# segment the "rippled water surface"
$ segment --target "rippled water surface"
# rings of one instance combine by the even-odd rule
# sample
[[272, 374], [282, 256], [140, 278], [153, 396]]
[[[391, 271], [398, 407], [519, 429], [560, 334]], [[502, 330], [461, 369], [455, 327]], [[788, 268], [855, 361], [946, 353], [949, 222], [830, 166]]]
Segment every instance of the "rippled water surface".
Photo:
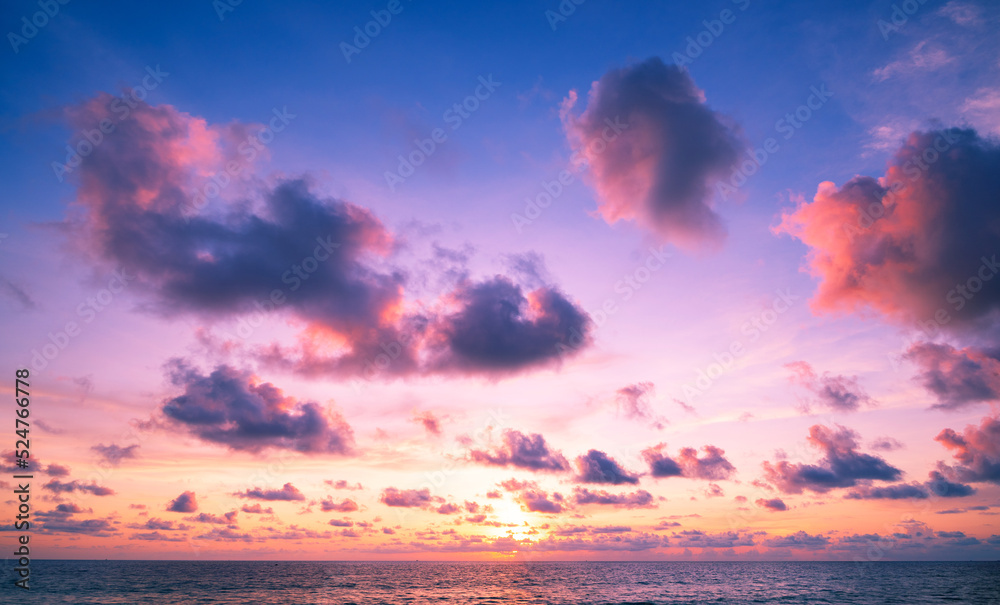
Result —
[[934, 603], [1000, 604], [1000, 562], [940, 563], [708, 563], [686, 562], [559, 563], [217, 562], [32, 561], [31, 592], [13, 588], [8, 572], [0, 596], [0, 603], [66, 603], [137, 604], [226, 603], [323, 604], [343, 603], [568, 604], [682, 603], [895, 604], [916, 605]]

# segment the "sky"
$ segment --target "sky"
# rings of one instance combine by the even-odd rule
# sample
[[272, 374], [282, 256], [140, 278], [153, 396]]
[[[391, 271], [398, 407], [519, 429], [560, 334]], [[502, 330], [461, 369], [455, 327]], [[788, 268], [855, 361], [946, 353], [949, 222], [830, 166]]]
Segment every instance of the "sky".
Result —
[[[32, 555], [44, 558], [362, 560], [996, 560], [1000, 549], [1000, 243], [1000, 7], [990, 2], [847, 2], [831, 4], [749, 1], [619, 3], [544, 0], [478, 5], [424, 1], [92, 3], [5, 2], [0, 101], [0, 160], [5, 184], [0, 221], [0, 366], [9, 393], [18, 369], [29, 370]], [[0, 445], [4, 510], [16, 510], [14, 434]]]

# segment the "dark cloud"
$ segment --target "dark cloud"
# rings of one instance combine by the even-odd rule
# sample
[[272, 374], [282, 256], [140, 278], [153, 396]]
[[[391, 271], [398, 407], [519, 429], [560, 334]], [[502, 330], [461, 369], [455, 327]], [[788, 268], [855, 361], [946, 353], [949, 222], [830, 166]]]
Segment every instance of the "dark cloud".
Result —
[[591, 89], [586, 110], [578, 116], [571, 113], [577, 100], [575, 90], [563, 104], [562, 116], [569, 141], [578, 157], [588, 163], [590, 175], [597, 193], [600, 213], [608, 223], [624, 220], [635, 220], [673, 243], [688, 248], [716, 245], [724, 238], [725, 230], [719, 217], [713, 209], [713, 183], [730, 176], [742, 155], [744, 145], [728, 121], [706, 105], [703, 92], [697, 88], [687, 71], [654, 57], [629, 67], [608, 71]]
[[384, 490], [380, 498], [381, 502], [390, 507], [405, 507], [409, 508], [418, 507], [423, 507], [429, 505], [432, 501], [430, 490], [426, 488], [419, 490], [414, 489], [400, 490], [396, 488], [390, 487]]
[[579, 473], [575, 480], [585, 483], [612, 484], [635, 484], [639, 482], [639, 477], [624, 470], [618, 463], [602, 451], [591, 449], [587, 454], [577, 457], [576, 462]]
[[117, 467], [122, 460], [136, 458], [136, 451], [140, 445], [135, 444], [124, 447], [112, 443], [106, 446], [101, 443], [90, 448], [97, 452], [103, 460], [112, 466]]
[[65, 482], [54, 479], [43, 485], [43, 488], [58, 493], [87, 492], [97, 496], [106, 496], [113, 495], [117, 492], [109, 488], [97, 485], [96, 481], [92, 481], [89, 484], [76, 480]]
[[444, 503], [434, 510], [439, 514], [448, 515], [458, 513], [463, 509], [460, 506], [454, 503]]
[[979, 426], [969, 425], [961, 435], [950, 428], [942, 431], [935, 439], [951, 451], [954, 458], [960, 464], [946, 468], [960, 480], [968, 482], [985, 482], [1000, 484], [1000, 417], [989, 416], [984, 418]]
[[898, 485], [892, 485], [876, 487], [870, 487], [866, 486], [850, 492], [846, 494], [845, 498], [850, 499], [925, 499], [929, 497], [928, 491], [918, 484], [900, 484]]
[[[370, 211], [356, 204], [319, 196], [308, 178], [285, 179], [272, 186], [228, 176], [228, 165], [238, 160], [244, 175], [254, 175], [240, 148], [256, 127], [235, 123], [219, 126], [169, 107], [137, 103], [124, 119], [112, 113], [112, 96], [103, 94], [69, 111], [71, 126], [85, 129], [106, 119], [116, 123], [116, 132], [84, 158], [71, 176], [77, 184], [76, 203], [66, 224], [84, 255], [96, 263], [120, 268], [144, 301], [143, 308], [168, 316], [187, 314], [209, 321], [240, 318], [240, 331], [258, 324], [268, 311], [292, 316], [304, 324], [299, 344], [286, 350], [278, 343], [245, 347], [260, 361], [311, 375], [400, 376], [418, 372], [504, 374], [553, 363], [588, 344], [589, 318], [554, 286], [543, 285], [526, 292], [502, 277], [476, 283], [459, 274], [458, 284], [439, 306], [456, 303], [453, 313], [429, 316], [405, 311], [407, 271], [395, 266], [391, 257], [401, 245]], [[544, 279], [539, 256], [527, 254], [517, 266], [516, 273], [534, 281]], [[220, 186], [212, 174], [225, 176], [230, 186]], [[336, 343], [337, 355], [322, 353]]]
[[325, 512], [351, 512], [359, 510], [358, 504], [353, 499], [345, 499], [339, 502], [335, 502], [332, 498], [326, 498], [321, 501], [321, 509]]
[[716, 534], [708, 534], [699, 530], [683, 530], [672, 535], [671, 545], [688, 548], [733, 548], [743, 546], [755, 546], [753, 536], [738, 532], [723, 532]]
[[812, 303], [814, 310], [834, 312], [871, 308], [905, 324], [920, 328], [932, 338], [942, 329], [961, 332], [983, 322], [987, 327], [993, 324], [992, 315], [1000, 309], [1000, 279], [996, 279], [997, 224], [1000, 219], [1000, 148], [995, 141], [981, 138], [974, 130], [952, 129], [912, 133], [891, 160], [883, 178], [857, 176], [839, 189], [831, 182], [821, 183], [814, 200], [784, 214], [777, 231], [791, 234], [810, 247], [809, 263], [813, 273], [822, 279]]
[[192, 491], [186, 491], [170, 502], [167, 506], [166, 510], [170, 512], [191, 513], [196, 512], [198, 507], [195, 493]]
[[89, 519], [85, 520], [65, 519], [63, 520], [47, 520], [42, 522], [41, 529], [47, 532], [66, 533], [82, 534], [98, 536], [109, 536], [116, 533], [116, 529], [112, 523], [105, 519]]
[[724, 450], [712, 445], [702, 446], [703, 457], [698, 458], [698, 451], [694, 448], [682, 448], [676, 458], [672, 458], [664, 454], [665, 444], [660, 444], [643, 451], [643, 458], [649, 464], [652, 477], [662, 478], [679, 476], [683, 477], [710, 480], [722, 480], [730, 478], [735, 471], [735, 467], [726, 459]]
[[165, 401], [162, 408], [164, 414], [204, 440], [225, 445], [232, 449], [256, 452], [269, 447], [311, 453], [348, 454], [353, 446], [353, 432], [341, 416], [312, 402], [299, 402], [287, 397], [275, 385], [255, 381], [252, 375], [224, 365], [218, 367], [207, 377], [182, 361], [176, 360], [168, 366], [170, 380], [175, 386], [184, 388], [184, 394]]
[[803, 531], [800, 531], [793, 534], [767, 539], [762, 544], [766, 546], [784, 548], [822, 549], [831, 543], [828, 537], [820, 535], [811, 535]]
[[937, 471], [930, 471], [928, 480], [922, 484], [918, 483], [900, 484], [875, 487], [863, 486], [848, 493], [845, 497], [851, 499], [926, 499], [932, 496], [943, 497], [963, 497], [970, 496], [976, 493], [975, 487], [950, 481], [941, 473]]
[[917, 377], [923, 386], [937, 397], [938, 402], [931, 407], [949, 410], [958, 409], [975, 404], [1000, 400], [1000, 361], [972, 348], [956, 349], [948, 344], [926, 343], [919, 343], [912, 346], [907, 352], [904, 357], [918, 366], [920, 370]]
[[820, 425], [810, 427], [809, 443], [825, 453], [819, 464], [792, 463], [785, 460], [763, 463], [765, 478], [784, 493], [798, 494], [805, 489], [822, 493], [834, 488], [853, 487], [860, 481], [871, 480], [896, 481], [903, 473], [882, 458], [858, 452], [857, 433], [847, 428], [839, 426], [835, 429]]
[[441, 371], [478, 372], [505, 374], [543, 365], [556, 364], [564, 357], [577, 353], [589, 344], [592, 322], [584, 310], [569, 300], [556, 287], [546, 286], [527, 292], [506, 277], [498, 276], [486, 281], [461, 283], [449, 296], [460, 310], [440, 317], [432, 327], [436, 335], [431, 344], [431, 368]]
[[536, 471], [549, 471], [558, 472], [570, 470], [569, 464], [561, 452], [550, 449], [543, 436], [539, 434], [531, 434], [527, 435], [512, 429], [506, 429], [502, 435], [503, 443], [492, 450], [471, 450], [468, 455], [470, 460], [482, 464], [497, 466], [508, 466]]
[[793, 372], [793, 381], [811, 391], [817, 398], [819, 403], [830, 410], [840, 412], [852, 412], [858, 410], [862, 404], [870, 406], [875, 404], [874, 400], [861, 388], [856, 377], [848, 377], [840, 375], [835, 376], [825, 373], [821, 376], [817, 374], [809, 363], [802, 361], [797, 361], [785, 365]]
[[757, 506], [763, 508], [776, 512], [781, 511], [786, 511], [788, 508], [785, 502], [777, 497], [773, 499], [759, 499], [755, 501]]
[[528, 489], [521, 492], [518, 497], [522, 507], [528, 511], [550, 514], [561, 513], [564, 509], [561, 496], [557, 493], [551, 497], [545, 491], [534, 489]]
[[656, 508], [656, 504], [652, 494], [644, 490], [640, 490], [631, 493], [613, 494], [603, 490], [592, 491], [586, 488], [576, 487], [573, 494], [573, 501], [577, 506], [594, 504], [626, 509], [645, 508]]
[[286, 483], [279, 489], [269, 489], [255, 488], [232, 494], [240, 498], [270, 501], [303, 501], [306, 499], [300, 490], [290, 483]]
[[234, 510], [224, 514], [225, 515], [218, 515], [206, 513], [199, 513], [198, 515], [190, 517], [186, 517], [185, 520], [200, 523], [226, 525], [235, 526], [237, 523], [237, 519], [238, 511]]

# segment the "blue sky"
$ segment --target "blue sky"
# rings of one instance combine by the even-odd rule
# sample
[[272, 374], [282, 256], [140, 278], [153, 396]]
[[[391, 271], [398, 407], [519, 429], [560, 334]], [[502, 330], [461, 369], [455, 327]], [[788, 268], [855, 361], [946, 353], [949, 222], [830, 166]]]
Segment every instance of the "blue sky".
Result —
[[[687, 3], [517, 2], [494, 5], [401, 0], [385, 26], [370, 25], [391, 3], [99, 3], [67, 3], [27, 42], [9, 41], [0, 77], [0, 160], [6, 185], [0, 217], [5, 345], [0, 351], [3, 368], [29, 363], [51, 332], [80, 316], [79, 306], [109, 283], [110, 270], [133, 259], [109, 253], [97, 232], [118, 220], [103, 207], [121, 181], [154, 182], [130, 161], [148, 148], [98, 144], [93, 156], [60, 181], [53, 169], [95, 124], [80, 117], [100, 94], [145, 96], [121, 125], [154, 118], [236, 140], [285, 115], [281, 128], [203, 216], [241, 208], [257, 216], [278, 182], [304, 177], [316, 199], [339, 200], [370, 212], [393, 243], [384, 251], [367, 230], [359, 251], [364, 276], [406, 275], [398, 304], [384, 306], [379, 322], [396, 313], [437, 317], [478, 299], [499, 274], [552, 299], [527, 297], [534, 310], [563, 302], [594, 320], [608, 301], [617, 310], [590, 327], [587, 350], [564, 360], [525, 361], [514, 373], [468, 370], [472, 362], [356, 383], [352, 376], [305, 373], [296, 362], [270, 364], [257, 347], [280, 345], [287, 354], [312, 337], [327, 352], [356, 337], [316, 319], [309, 305], [277, 313], [246, 343], [226, 343], [246, 316], [244, 307], [211, 312], [167, 295], [162, 275], [147, 265], [39, 375], [53, 402], [45, 460], [97, 465], [93, 444], [118, 442], [136, 419], [160, 425], [141, 440], [140, 456], [109, 479], [122, 494], [152, 508], [191, 490], [225, 510], [234, 493], [214, 489], [212, 473], [184, 478], [194, 460], [171, 449], [175, 432], [189, 448], [251, 474], [261, 450], [207, 440], [164, 418], [164, 403], [199, 382], [172, 383], [163, 367], [180, 356], [205, 372], [228, 365], [301, 401], [318, 401], [352, 426], [362, 458], [338, 459], [340, 478], [367, 483], [366, 520], [379, 513], [381, 489], [418, 487], [419, 476], [456, 457], [468, 463], [468, 439], [495, 405], [513, 412], [513, 427], [497, 427], [489, 447], [503, 448], [502, 428], [540, 435], [568, 452], [605, 451], [635, 469], [655, 444], [723, 447], [737, 469], [724, 501], [705, 494], [704, 477], [685, 476], [683, 489], [659, 483], [663, 505], [632, 524], [644, 532], [661, 517], [710, 507], [699, 530], [728, 532], [724, 519], [762, 479], [761, 464], [792, 452], [814, 461], [806, 436], [818, 425], [853, 429], [861, 449], [887, 436], [907, 446], [884, 450], [910, 481], [920, 480], [950, 453], [933, 440], [942, 430], [986, 423], [996, 398], [929, 410], [943, 396], [919, 381], [920, 364], [898, 360], [918, 339], [908, 308], [869, 283], [864, 305], [835, 311], [810, 301], [834, 273], [812, 264], [817, 255], [840, 259], [843, 242], [822, 238], [822, 217], [808, 219], [808, 209], [837, 211], [836, 197], [816, 193], [825, 180], [840, 188], [859, 175], [883, 178], [913, 132], [970, 127], [991, 154], [1000, 130], [995, 6], [974, 2], [924, 3], [860, 2], [813, 4], [751, 0]], [[642, 219], [609, 221], [602, 214], [619, 191], [593, 167], [572, 166], [574, 132], [599, 105], [596, 99], [628, 96], [613, 77], [689, 58], [667, 77], [700, 91], [692, 102], [733, 138], [737, 167], [771, 142], [773, 150], [736, 193], [723, 199], [714, 176], [703, 204], [718, 216], [727, 234], [718, 246], [692, 250]], [[770, 495], [786, 498], [790, 520], [756, 519], [740, 530], [844, 536], [850, 527], [828, 523], [810, 507], [828, 505], [849, 518], [869, 503], [820, 490], [803, 495], [771, 475]], [[130, 555], [184, 556], [168, 543], [138, 545], [124, 526], [141, 522], [103, 501], [93, 506], [112, 528], [91, 537], [78, 556], [110, 539]], [[222, 150], [190, 134], [182, 163], [201, 188], [224, 166]], [[466, 484], [441, 498], [474, 499], [514, 472], [465, 465]], [[938, 338], [987, 369], [997, 361], [993, 346], [966, 330]], [[685, 389], [736, 343], [747, 352], [698, 398]], [[499, 522], [559, 524], [562, 517], [535, 517], [523, 491], [513, 490]], [[385, 177], [439, 129], [443, 134], [425, 162], [391, 188]], [[520, 230], [516, 218], [567, 169], [574, 174], [550, 205]], [[296, 452], [295, 484], [322, 489], [321, 457]], [[877, 403], [823, 409], [823, 386], [833, 384]], [[15, 35], [39, 9], [37, 2], [7, 3], [2, 24]], [[974, 530], [986, 518], [972, 514], [921, 519], [937, 530]], [[622, 388], [648, 383], [640, 398], [653, 412], [622, 417]], [[878, 500], [880, 515], [858, 531], [876, 532], [902, 514], [895, 501]], [[975, 505], [996, 507], [996, 480], [976, 483]], [[969, 556], [995, 557], [994, 528], [974, 534], [982, 541]], [[637, 289], [622, 282], [640, 275], [654, 249], [662, 260]], [[379, 32], [347, 60], [344, 49], [365, 27]], [[367, 535], [363, 552], [390, 555], [399, 547]], [[150, 497], [127, 492], [132, 474], [152, 484]], [[816, 233], [778, 227], [784, 215], [803, 219]], [[64, 415], [80, 408], [81, 434], [70, 437]], [[426, 434], [416, 418], [426, 411], [441, 428]], [[649, 137], [684, 154], [692, 147]], [[774, 311], [765, 331], [747, 329]], [[309, 542], [299, 556], [313, 556], [321, 542]], [[981, 225], [991, 225], [996, 211], [982, 210]], [[816, 371], [797, 375], [795, 362], [805, 362]], [[571, 488], [536, 478], [547, 491]], [[182, 244], [163, 241], [164, 258]], [[852, 247], [853, 259], [878, 256]], [[608, 523], [634, 513], [607, 512]], [[265, 530], [243, 527], [265, 543]], [[648, 125], [639, 114], [633, 137]], [[798, 126], [783, 127], [798, 110]]]

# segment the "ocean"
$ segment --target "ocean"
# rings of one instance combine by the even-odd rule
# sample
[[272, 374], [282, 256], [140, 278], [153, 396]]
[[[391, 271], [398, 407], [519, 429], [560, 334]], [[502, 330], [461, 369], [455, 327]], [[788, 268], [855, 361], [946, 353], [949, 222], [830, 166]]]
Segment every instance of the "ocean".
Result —
[[10, 568], [5, 570], [0, 602], [14, 604], [248, 604], [443, 604], [684, 604], [707, 603], [732, 604], [892, 604], [913, 605], [937, 603], [1000, 604], [1000, 562], [883, 562], [858, 564], [847, 562], [551, 562], [515, 563], [353, 562], [212, 562], [32, 560], [30, 592], [14, 587]]

